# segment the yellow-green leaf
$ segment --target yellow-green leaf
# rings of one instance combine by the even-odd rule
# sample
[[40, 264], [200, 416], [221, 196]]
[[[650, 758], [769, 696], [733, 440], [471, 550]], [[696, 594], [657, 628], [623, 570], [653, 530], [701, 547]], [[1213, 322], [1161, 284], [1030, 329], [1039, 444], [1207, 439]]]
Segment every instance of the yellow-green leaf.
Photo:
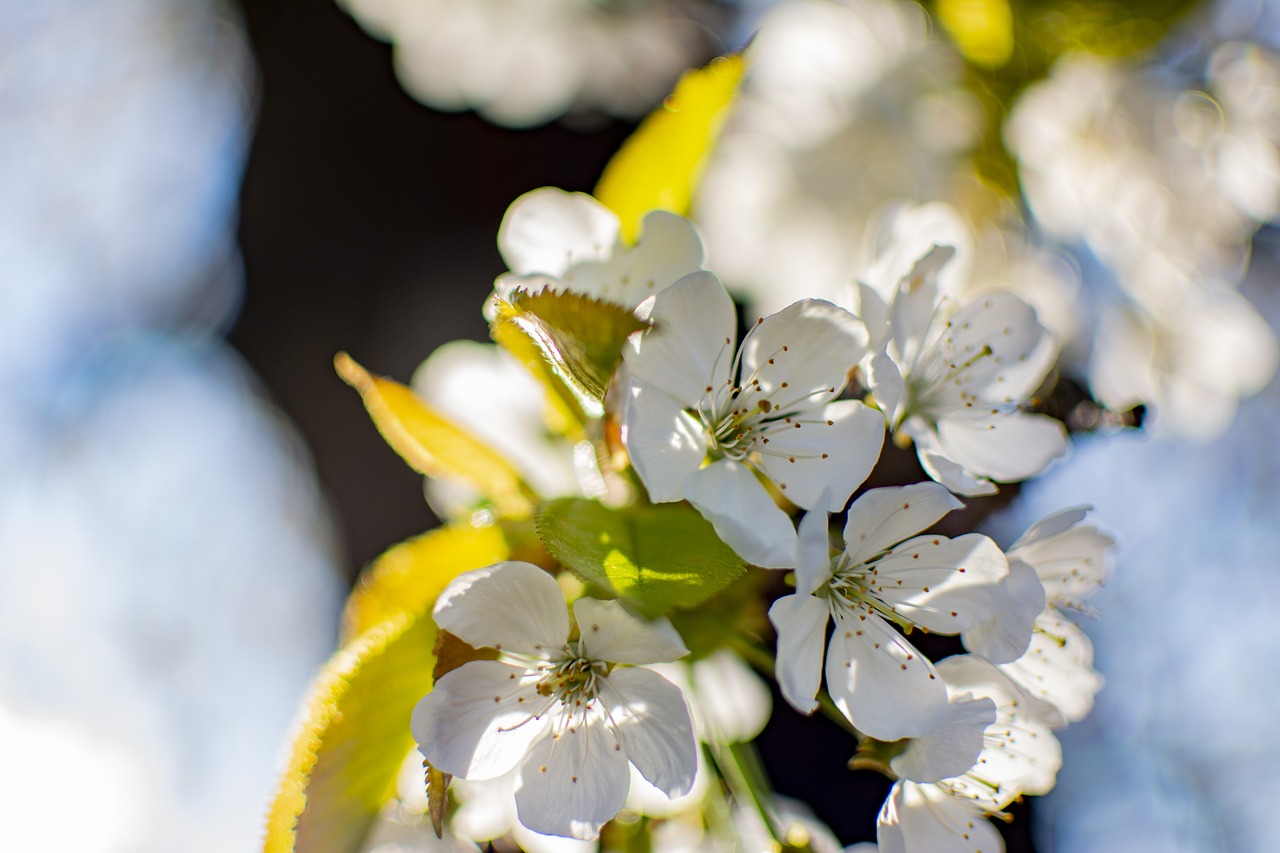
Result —
[[349, 642], [395, 615], [405, 612], [421, 612], [429, 609], [443, 587], [460, 573], [499, 562], [509, 557], [509, 549], [502, 531], [496, 526], [480, 528], [457, 526], [438, 528], [394, 546], [383, 553], [362, 573], [346, 605], [343, 617], [343, 642]]
[[1015, 31], [1019, 40], [1053, 58], [1067, 51], [1082, 51], [1117, 57], [1133, 56], [1154, 47], [1176, 22], [1197, 4], [1197, 0], [1021, 0], [1014, 4]]
[[594, 192], [597, 199], [620, 217], [623, 240], [634, 242], [644, 215], [653, 209], [663, 209], [683, 215], [688, 213], [706, 156], [716, 142], [728, 108], [739, 85], [746, 66], [740, 55], [715, 58], [707, 67], [686, 73], [678, 83], [674, 93], [644, 121], [608, 163]]
[[543, 359], [574, 394], [583, 409], [596, 417], [603, 412], [603, 400], [613, 374], [622, 358], [622, 348], [627, 336], [647, 326], [624, 307], [581, 294], [544, 289], [536, 293], [514, 292], [509, 301], [500, 303], [496, 325], [513, 324], [537, 347]]
[[718, 538], [711, 524], [685, 504], [645, 505], [616, 509], [586, 499], [566, 498], [543, 503], [536, 516], [537, 532], [550, 553], [571, 570], [655, 616], [675, 608], [695, 607], [743, 575], [746, 564]]
[[415, 703], [432, 688], [437, 632], [430, 610], [446, 584], [463, 572], [508, 558], [506, 539], [499, 529], [459, 527], [434, 530], [390, 548], [365, 571], [344, 612], [344, 646], [330, 660], [315, 681], [269, 816], [265, 853], [352, 853], [359, 848], [375, 816], [391, 794], [402, 761], [414, 746], [408, 723]]
[[574, 440], [580, 439], [584, 434], [586, 415], [576, 395], [557, 374], [537, 343], [516, 323], [497, 316], [490, 326], [490, 334], [492, 339], [519, 360], [544, 387], [549, 401], [556, 431]]
[[1013, 18], [1009, 0], [937, 0], [937, 15], [942, 25], [966, 58], [975, 65], [988, 68], [999, 68], [1005, 65], [1012, 56], [1014, 45]]
[[269, 812], [264, 853], [353, 853], [358, 850], [376, 816], [391, 794], [400, 765], [414, 746], [409, 723], [414, 705], [432, 686], [433, 646], [436, 630], [428, 609], [417, 613], [401, 612], [368, 631], [333, 656], [314, 682], [285, 770]]
[[339, 375], [360, 394], [365, 406], [378, 429], [390, 446], [415, 470], [428, 476], [460, 481], [474, 488], [493, 502], [500, 515], [515, 518], [528, 517], [536, 496], [508, 459], [430, 407], [405, 386], [392, 380], [371, 375], [345, 353], [339, 353], [335, 360], [335, 367]]

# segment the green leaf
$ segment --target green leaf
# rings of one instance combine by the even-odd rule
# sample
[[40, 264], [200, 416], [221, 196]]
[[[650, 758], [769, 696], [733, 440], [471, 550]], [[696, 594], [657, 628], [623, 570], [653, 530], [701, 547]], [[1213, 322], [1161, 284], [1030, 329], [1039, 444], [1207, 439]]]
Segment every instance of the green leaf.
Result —
[[633, 604], [652, 616], [677, 608], [694, 608], [744, 574], [745, 562], [717, 537], [710, 523], [685, 504], [643, 505], [615, 510], [585, 499], [568, 498], [542, 504], [535, 519], [538, 532], [550, 553], [571, 570]]
[[474, 527], [459, 525], [438, 528], [393, 546], [376, 558], [361, 574], [345, 605], [342, 621], [342, 643], [347, 643], [399, 613], [430, 610], [437, 596], [447, 583], [462, 572], [494, 564], [510, 557], [510, 550], [502, 531], [496, 527]]
[[[602, 413], [604, 396], [622, 356], [622, 348], [627, 337], [647, 325], [622, 306], [572, 292], [559, 292], [545, 289], [535, 293], [516, 291], [507, 303], [501, 303], [495, 325], [516, 328], [536, 346], [551, 369], [573, 392], [578, 402], [587, 412], [597, 416]], [[493, 336], [501, 343], [507, 343], [500, 333]]]
[[392, 793], [402, 762], [415, 746], [409, 728], [413, 706], [431, 689], [439, 656], [456, 666], [463, 654], [447, 642], [440, 642], [431, 612], [438, 594], [460, 573], [508, 558], [506, 539], [498, 528], [440, 528], [390, 548], [363, 573], [344, 613], [344, 644], [315, 678], [290, 750], [290, 756], [268, 816], [264, 853], [353, 853], [360, 848], [375, 817]]
[[663, 209], [683, 215], [688, 213], [708, 153], [717, 141], [721, 127], [744, 74], [746, 64], [740, 55], [715, 58], [707, 67], [687, 72], [678, 83], [673, 94], [648, 116], [608, 163], [593, 193], [599, 201], [619, 216], [624, 241], [634, 242], [645, 214], [654, 209]]
[[464, 482], [492, 500], [500, 515], [512, 518], [528, 517], [535, 499], [534, 493], [507, 458], [436, 411], [401, 384], [389, 379], [373, 376], [345, 353], [339, 353], [335, 360], [335, 369], [341, 377], [359, 393], [368, 412], [387, 443], [415, 470], [427, 476]]
[[331, 658], [314, 682], [269, 814], [263, 853], [354, 853], [360, 848], [377, 814], [392, 793], [399, 769], [414, 745], [409, 726], [414, 704], [432, 688], [433, 643], [437, 630], [428, 610], [417, 614], [402, 611], [362, 635]]

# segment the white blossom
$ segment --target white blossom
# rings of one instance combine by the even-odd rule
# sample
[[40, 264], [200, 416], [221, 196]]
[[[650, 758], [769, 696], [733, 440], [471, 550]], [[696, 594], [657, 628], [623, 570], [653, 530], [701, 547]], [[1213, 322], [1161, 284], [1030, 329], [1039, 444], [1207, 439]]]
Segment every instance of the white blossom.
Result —
[[1093, 647], [1087, 635], [1063, 614], [1062, 610], [1087, 611], [1084, 601], [1100, 586], [1110, 571], [1114, 539], [1091, 525], [1083, 524], [1089, 508], [1073, 508], [1053, 514], [1034, 524], [1006, 553], [1012, 564], [1034, 571], [1043, 586], [1047, 605], [1036, 617], [1030, 648], [1018, 660], [1002, 665], [1000, 669], [1027, 692], [1055, 707], [1065, 722], [1078, 722], [1088, 715], [1104, 680], [1093, 668]]
[[1248, 267], [1252, 239], [1260, 224], [1280, 213], [1280, 126], [1275, 121], [1280, 61], [1262, 49], [1229, 43], [1213, 51], [1205, 75], [1147, 74], [1139, 66], [1071, 53], [1060, 59], [1046, 79], [1026, 88], [1012, 108], [1005, 129], [1006, 142], [1018, 161], [1020, 181], [1033, 215], [1047, 234], [1066, 243], [1083, 243], [1102, 265], [1097, 339], [1087, 368], [1091, 391], [1106, 406], [1122, 409], [1144, 402], [1156, 412], [1149, 424], [1161, 431], [1206, 440], [1220, 434], [1233, 419], [1239, 399], [1259, 392], [1274, 373], [1280, 357], [1275, 334], [1236, 288]]
[[803, 297], [836, 301], [861, 262], [858, 236], [885, 203], [955, 198], [964, 182], [965, 152], [980, 136], [982, 107], [963, 85], [963, 62], [946, 40], [931, 37], [927, 15], [917, 4], [887, 0], [804, 0], [777, 4], [763, 17], [758, 34], [748, 49], [749, 71], [719, 143], [711, 154], [696, 202], [696, 218], [705, 235], [711, 264], [732, 291], [743, 293], [760, 314], [772, 313]]
[[939, 291], [938, 279], [956, 253], [950, 246], [934, 246], [901, 277], [887, 306], [877, 307], [878, 293], [870, 286], [861, 287], [863, 315], [883, 318], [872, 338], [883, 341], [867, 364], [867, 380], [897, 439], [911, 439], [926, 473], [958, 494], [979, 495], [997, 492], [994, 481], [1018, 481], [1035, 475], [1067, 450], [1066, 431], [1058, 420], [1024, 411], [1031, 394], [1040, 386], [1057, 353], [1056, 343], [1026, 302], [1010, 292], [989, 292], [959, 303]]
[[756, 323], [736, 348], [736, 314], [733, 303], [713, 274], [693, 273], [656, 297], [649, 314], [653, 327], [630, 339], [623, 357], [632, 377], [624, 410], [624, 439], [632, 463], [655, 503], [688, 500], [712, 523], [722, 539], [748, 561], [764, 567], [789, 567], [794, 559], [795, 531], [787, 514], [775, 503], [761, 477], [799, 508], [838, 511], [878, 460], [884, 432], [881, 416], [858, 401], [837, 399], [847, 380], [847, 372], [863, 357], [868, 339], [864, 324], [852, 314], [827, 302], [806, 299]]
[[810, 512], [801, 523], [795, 594], [778, 598], [768, 613], [778, 633], [777, 678], [784, 697], [798, 709], [809, 714], [818, 706], [815, 698], [822, 680], [823, 646], [829, 619], [835, 627], [825, 654], [825, 684], [837, 706], [861, 732], [882, 741], [925, 735], [942, 721], [947, 711], [947, 692], [933, 665], [893, 626], [952, 635], [990, 617], [996, 608], [1008, 605], [999, 584], [1008, 573], [1008, 563], [996, 544], [983, 535], [967, 534], [953, 539], [938, 535], [916, 535], [962, 504], [939, 484], [923, 483], [869, 491], [851, 505], [844, 531], [845, 549], [831, 558], [825, 512]]
[[[439, 347], [415, 371], [410, 384], [416, 394], [446, 417], [505, 456], [539, 495], [545, 498], [582, 494], [573, 443], [553, 434], [550, 428], [552, 413], [544, 386], [514, 357], [498, 346], [460, 339]], [[427, 479], [426, 491], [430, 504], [440, 517], [469, 517], [480, 496], [477, 490], [453, 481]], [[584, 472], [582, 479], [593, 483], [602, 477], [598, 469]]]
[[662, 0], [609, 4], [580, 0], [342, 0], [350, 12], [371, 35], [393, 42], [396, 74], [404, 88], [421, 102], [440, 110], [475, 109], [489, 121], [513, 127], [535, 126], [567, 113], [599, 110], [617, 116], [639, 116], [669, 93], [678, 73], [706, 55], [708, 38], [725, 17], [707, 3], [678, 4]]
[[690, 221], [662, 209], [646, 213], [636, 244], [628, 245], [623, 241], [618, 217], [590, 195], [545, 187], [521, 195], [509, 206], [498, 231], [498, 247], [510, 271], [495, 282], [495, 298], [504, 299], [514, 290], [537, 291], [547, 287], [607, 300], [632, 309], [685, 275], [703, 268], [704, 252], [700, 237]]
[[[950, 697], [947, 719], [936, 734], [914, 740], [890, 764], [898, 777], [878, 817], [878, 845], [882, 853], [903, 853], [926, 850], [932, 853], [993, 853], [1004, 849], [1003, 841], [985, 816], [1001, 814], [1003, 809], [1021, 794], [1045, 794], [1052, 788], [1061, 762], [1061, 747], [1049, 727], [1047, 707], [1025, 694], [991, 664], [970, 654], [945, 659], [936, 666]], [[955, 772], [968, 761], [967, 769]]]
[[537, 833], [590, 839], [622, 808], [629, 785], [628, 761], [669, 797], [687, 793], [694, 779], [696, 748], [688, 710], [680, 689], [642, 665], [676, 659], [688, 652], [668, 622], [647, 623], [627, 613], [618, 602], [581, 598], [573, 606], [579, 637], [570, 641], [570, 624], [558, 585], [546, 572], [528, 563], [506, 562], [460, 575], [439, 596], [433, 614], [439, 627], [475, 647], [498, 649], [501, 659], [472, 661], [444, 675], [414, 709], [412, 729], [422, 754], [439, 770], [467, 780], [494, 779], [514, 769], [518, 772], [515, 799], [520, 822]]

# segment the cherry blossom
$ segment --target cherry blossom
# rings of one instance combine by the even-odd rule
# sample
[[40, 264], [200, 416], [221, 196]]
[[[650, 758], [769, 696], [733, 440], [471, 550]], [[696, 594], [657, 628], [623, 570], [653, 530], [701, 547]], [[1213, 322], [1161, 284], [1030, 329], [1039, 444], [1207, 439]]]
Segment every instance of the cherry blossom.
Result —
[[988, 292], [961, 302], [939, 292], [938, 278], [955, 253], [951, 247], [934, 245], [899, 281], [888, 305], [874, 308], [877, 295], [871, 287], [861, 288], [864, 317], [883, 316], [883, 323], [871, 333], [875, 340], [884, 340], [867, 364], [867, 375], [875, 400], [885, 414], [897, 441], [912, 440], [926, 473], [959, 495], [982, 495], [997, 492], [996, 482], [1020, 481], [1038, 473], [1067, 450], [1066, 430], [1057, 420], [1025, 411], [1030, 397], [1043, 380], [1057, 353], [1056, 343], [1025, 301], [1010, 292]]
[[1094, 697], [1103, 684], [1103, 677], [1093, 669], [1093, 647], [1087, 635], [1061, 611], [1065, 610], [1086, 611], [1085, 599], [1101, 586], [1110, 569], [1114, 538], [1083, 522], [1090, 508], [1082, 507], [1056, 512], [1033, 525], [1007, 552], [1012, 565], [1023, 566], [1037, 575], [1045, 592], [1047, 605], [1036, 617], [1030, 647], [1018, 660], [1002, 665], [1001, 670], [1029, 693], [1055, 707], [1065, 722], [1079, 722], [1091, 711]]
[[495, 282], [495, 298], [505, 299], [514, 290], [538, 291], [545, 287], [570, 291], [621, 304], [631, 309], [687, 274], [702, 268], [704, 253], [700, 237], [690, 221], [661, 209], [646, 214], [636, 245], [623, 244], [618, 217], [590, 195], [545, 187], [523, 194], [510, 205], [499, 228], [498, 247], [510, 271]]
[[534, 565], [513, 560], [460, 575], [443, 591], [432, 612], [439, 627], [475, 647], [497, 649], [500, 659], [471, 661], [444, 675], [415, 708], [411, 727], [422, 753], [435, 768], [466, 780], [490, 780], [517, 770], [515, 801], [520, 822], [535, 832], [590, 840], [622, 808], [629, 786], [629, 762], [647, 780], [672, 798], [688, 792], [694, 780], [696, 748], [688, 709], [680, 689], [642, 665], [673, 660], [688, 653], [668, 621], [649, 623], [628, 614], [618, 602], [579, 598], [572, 607], [580, 635], [570, 641], [570, 625], [560, 589], [552, 577]]
[[654, 326], [631, 339], [623, 357], [632, 377], [624, 410], [624, 439], [634, 467], [655, 503], [689, 500], [714, 526], [720, 537], [744, 558], [763, 567], [790, 567], [794, 562], [795, 532], [787, 513], [779, 508], [764, 481], [800, 508], [838, 511], [878, 460], [884, 432], [882, 417], [859, 401], [837, 399], [847, 380], [847, 373], [864, 355], [868, 336], [862, 322], [845, 310], [820, 300], [803, 300], [755, 324], [736, 348], [736, 313], [732, 302], [713, 273], [693, 273], [655, 297], [649, 314]]
[[878, 819], [878, 848], [885, 853], [927, 850], [933, 853], [991, 853], [1005, 849], [1002, 840], [985, 816], [998, 814], [1020, 794], [1046, 794], [1053, 786], [1061, 761], [1061, 747], [1049, 727], [1052, 709], [1027, 695], [990, 663], [969, 654], [946, 659], [936, 666], [950, 696], [946, 719], [936, 732], [913, 741], [890, 763], [898, 778], [883, 806]]
[[882, 741], [922, 736], [942, 722], [947, 710], [947, 692], [934, 667], [893, 625], [952, 635], [993, 616], [996, 608], [1009, 604], [1000, 583], [1008, 574], [1008, 562], [993, 541], [976, 533], [953, 538], [936, 535], [916, 535], [962, 504], [939, 484], [923, 483], [869, 491], [851, 505], [844, 531], [845, 550], [831, 558], [825, 513], [811, 511], [801, 523], [795, 594], [778, 598], [768, 613], [778, 633], [777, 678], [784, 697], [799, 710], [810, 713], [818, 706], [815, 698], [822, 680], [823, 644], [829, 619], [835, 628], [825, 654], [826, 686], [837, 706], [861, 732]]

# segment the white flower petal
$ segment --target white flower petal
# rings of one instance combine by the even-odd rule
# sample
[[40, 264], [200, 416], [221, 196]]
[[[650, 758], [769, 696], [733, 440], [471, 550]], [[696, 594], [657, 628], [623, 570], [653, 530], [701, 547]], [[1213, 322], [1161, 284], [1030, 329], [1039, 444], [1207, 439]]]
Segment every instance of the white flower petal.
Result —
[[671, 797], [681, 796], [689, 792], [693, 784], [697, 767], [697, 747], [688, 708], [682, 690], [655, 672], [641, 668], [620, 668], [611, 673], [603, 681], [602, 696], [627, 756], [645, 779]]
[[911, 437], [916, 446], [918, 458], [922, 467], [931, 478], [957, 495], [972, 496], [990, 495], [998, 492], [998, 487], [993, 483], [968, 471], [960, 464], [952, 460], [942, 451], [936, 434], [918, 418], [909, 418], [899, 430]]
[[888, 299], [892, 293], [892, 287], [885, 296], [870, 286], [860, 281], [854, 284], [849, 292], [850, 302], [847, 306], [855, 316], [859, 317], [865, 324], [869, 335], [868, 345], [869, 349], [883, 351], [890, 332], [889, 307]]
[[694, 701], [690, 703], [696, 724], [705, 738], [724, 743], [748, 742], [759, 735], [771, 716], [772, 700], [769, 687], [759, 675], [737, 655], [725, 648], [691, 664]]
[[1090, 640], [1080, 628], [1050, 607], [1037, 618], [1030, 644], [1025, 654], [1014, 662], [1000, 666], [1001, 670], [1028, 693], [1054, 706], [1062, 716], [1064, 722], [1077, 722], [1085, 718], [1092, 709], [1097, 692], [1102, 688], [1105, 679], [1093, 669], [1093, 648]]
[[1034, 309], [1018, 296], [1008, 291], [997, 291], [979, 295], [955, 312], [941, 344], [950, 351], [952, 360], [970, 360], [985, 347], [990, 349], [990, 355], [973, 359], [972, 364], [964, 373], [967, 390], [986, 400], [1024, 399], [1036, 390], [1057, 354], [1057, 347], [1052, 337], [1036, 317]]
[[[419, 397], [515, 463], [523, 478], [544, 498], [580, 493], [575, 474], [570, 443], [560, 436], [548, 434], [546, 416], [549, 408], [546, 386], [507, 350], [495, 344], [456, 339], [436, 349], [413, 373], [411, 386]], [[464, 513], [468, 516], [478, 497], [473, 488], [460, 487], [469, 496]], [[457, 515], [464, 514], [463, 507], [449, 507]]]
[[797, 550], [797, 535], [787, 514], [777, 507], [764, 487], [746, 466], [728, 459], [722, 459], [689, 475], [684, 482], [684, 496], [713, 526], [720, 538], [745, 560], [758, 566], [768, 568], [792, 568]]
[[951, 495], [948, 490], [934, 483], [920, 483], [902, 487], [891, 487], [870, 490], [859, 497], [850, 507], [843, 533], [846, 551], [855, 561], [863, 561], [896, 544], [916, 535], [930, 527], [950, 512], [963, 507], [963, 503]]
[[902, 278], [892, 300], [890, 319], [892, 343], [897, 352], [899, 364], [910, 370], [924, 349], [931, 325], [938, 308], [937, 272], [956, 254], [951, 246], [935, 246], [914, 264], [909, 274]]
[[429, 694], [417, 703], [412, 716], [411, 729], [423, 755], [438, 769], [465, 779], [484, 780], [498, 777], [514, 768], [537, 740], [546, 734], [549, 719], [544, 713], [553, 700], [539, 695], [527, 669], [495, 661], [472, 661], [444, 675]]
[[703, 271], [689, 274], [656, 296], [649, 317], [654, 327], [628, 339], [624, 359], [631, 375], [660, 388], [685, 407], [694, 408], [708, 392], [707, 388], [719, 389], [731, 382], [730, 371], [735, 358], [736, 312], [732, 301], [714, 274]]
[[1061, 720], [1055, 709], [1026, 693], [997, 667], [974, 655], [958, 655], [941, 661], [936, 668], [952, 695], [968, 692], [976, 696], [989, 696], [997, 705], [997, 722], [987, 730], [987, 745], [980, 756], [972, 778], [967, 775], [948, 780], [958, 795], [981, 801], [988, 810], [999, 810], [1022, 793], [1043, 794], [1052, 789], [1061, 763], [1061, 746], [1049, 727]]
[[[867, 478], [879, 457], [884, 437], [884, 420], [882, 414], [856, 400], [842, 400], [828, 405], [806, 417], [795, 418], [790, 427], [771, 432], [768, 454], [761, 457], [760, 466], [764, 473], [775, 482], [786, 485], [785, 495], [801, 508], [837, 512], [843, 509], [853, 491]], [[825, 492], [827, 499], [825, 504], [821, 499]]]
[[873, 395], [875, 404], [891, 422], [895, 417], [905, 390], [905, 384], [900, 368], [885, 350], [881, 349], [865, 363], [866, 373], [866, 382]]
[[653, 503], [664, 503], [683, 499], [683, 484], [685, 477], [701, 465], [707, 453], [707, 438], [700, 425], [683, 410], [683, 406], [658, 388], [642, 381], [633, 380], [629, 385], [623, 413], [624, 423], [623, 439], [629, 453], [631, 463], [644, 484]]
[[1028, 531], [1010, 551], [1010, 557], [1021, 559], [1033, 567], [1044, 586], [1049, 603], [1075, 607], [1099, 588], [1109, 574], [1115, 540], [1095, 527], [1077, 523], [1084, 513], [1079, 510], [1069, 510], [1043, 520]]
[[823, 509], [809, 511], [802, 519], [798, 527], [798, 551], [795, 568], [796, 590], [799, 595], [810, 595], [832, 578], [832, 564], [828, 513]]
[[988, 537], [978, 534], [968, 534], [954, 539], [927, 535], [914, 538], [895, 547], [890, 554], [878, 562], [874, 588], [878, 596], [898, 613], [930, 631], [946, 634], [954, 634], [990, 617], [1008, 600], [1000, 582], [1008, 575], [1008, 563], [1003, 553]]
[[1002, 482], [1021, 481], [1040, 473], [1051, 461], [1066, 454], [1068, 447], [1066, 431], [1062, 423], [1048, 416], [1017, 411], [981, 418], [947, 418], [938, 424], [938, 447], [943, 454], [969, 471]]
[[439, 596], [433, 610], [433, 616], [438, 626], [477, 648], [492, 648], [538, 656], [560, 648], [568, 639], [569, 625], [567, 607], [558, 584], [547, 572], [532, 564], [518, 561], [508, 561], [465, 573], [454, 579]]
[[848, 373], [860, 362], [867, 351], [869, 334], [862, 321], [844, 309], [822, 300], [807, 299], [796, 302], [779, 312], [764, 319], [750, 329], [742, 345], [742, 378], [740, 384], [745, 388], [758, 380], [758, 394], [768, 399], [781, 412], [801, 411], [814, 408], [833, 399], [846, 383]]
[[619, 222], [615, 215], [592, 197], [584, 193], [571, 193], [552, 187], [544, 187], [521, 195], [508, 208], [498, 231], [499, 250], [509, 269], [520, 275], [538, 273], [558, 277], [572, 264], [606, 259], [613, 250], [618, 238]]
[[689, 653], [675, 629], [665, 617], [652, 623], [630, 614], [619, 601], [603, 601], [591, 598], [580, 598], [574, 604], [574, 612], [584, 650], [583, 655], [592, 659], [627, 664], [645, 664], [674, 661]]
[[838, 621], [827, 652], [825, 672], [827, 688], [838, 707], [862, 733], [877, 739], [889, 741], [924, 735], [942, 721], [948, 708], [946, 686], [936, 675], [933, 665], [880, 617], [870, 614], [865, 619], [854, 617]]
[[1008, 575], [1000, 583], [1005, 603], [998, 606], [993, 616], [962, 632], [962, 640], [966, 649], [996, 664], [1008, 663], [1021, 657], [1028, 650], [1034, 622], [1045, 606], [1045, 591], [1033, 568], [1019, 560], [1012, 560]]
[[793, 707], [805, 714], [812, 714], [818, 707], [816, 696], [821, 685], [823, 653], [829, 610], [825, 602], [809, 594], [799, 593], [778, 598], [771, 607], [768, 614], [777, 634], [776, 679], [783, 695]]
[[899, 780], [891, 790], [878, 818], [877, 835], [880, 853], [1003, 853], [1005, 846], [998, 832], [973, 805], [957, 799], [938, 786]]
[[688, 220], [666, 211], [657, 210], [647, 214], [635, 246], [616, 246], [607, 258], [576, 263], [561, 274], [561, 287], [633, 309], [648, 298], [665, 289], [684, 276], [701, 268], [704, 255], [702, 244], [694, 227]]
[[526, 827], [540, 834], [571, 837], [586, 840], [595, 838], [603, 824], [615, 816], [624, 803], [629, 784], [628, 764], [621, 744], [600, 718], [589, 722], [563, 726], [537, 744], [520, 767], [515, 798], [519, 820]]
[[[707, 793], [710, 783], [709, 778], [712, 774], [707, 769], [700, 750], [695, 753], [698, 757], [694, 782], [688, 793], [672, 798], [644, 778], [633, 763], [630, 767], [629, 788], [625, 808], [651, 818], [669, 818], [696, 812]], [[654, 850], [666, 850], [655, 840]]]
[[1009, 549], [1010, 553], [1024, 547], [1029, 547], [1036, 543], [1053, 538], [1082, 522], [1094, 507], [1085, 505], [1060, 510], [1047, 516], [1032, 524], [1027, 530]]
[[977, 698], [968, 693], [950, 698], [946, 716], [939, 726], [921, 737], [912, 739], [905, 751], [892, 760], [891, 768], [899, 777], [917, 782], [928, 783], [963, 774], [973, 767], [983, 749], [985, 729], [996, 721], [996, 707], [994, 701], [987, 697]]

